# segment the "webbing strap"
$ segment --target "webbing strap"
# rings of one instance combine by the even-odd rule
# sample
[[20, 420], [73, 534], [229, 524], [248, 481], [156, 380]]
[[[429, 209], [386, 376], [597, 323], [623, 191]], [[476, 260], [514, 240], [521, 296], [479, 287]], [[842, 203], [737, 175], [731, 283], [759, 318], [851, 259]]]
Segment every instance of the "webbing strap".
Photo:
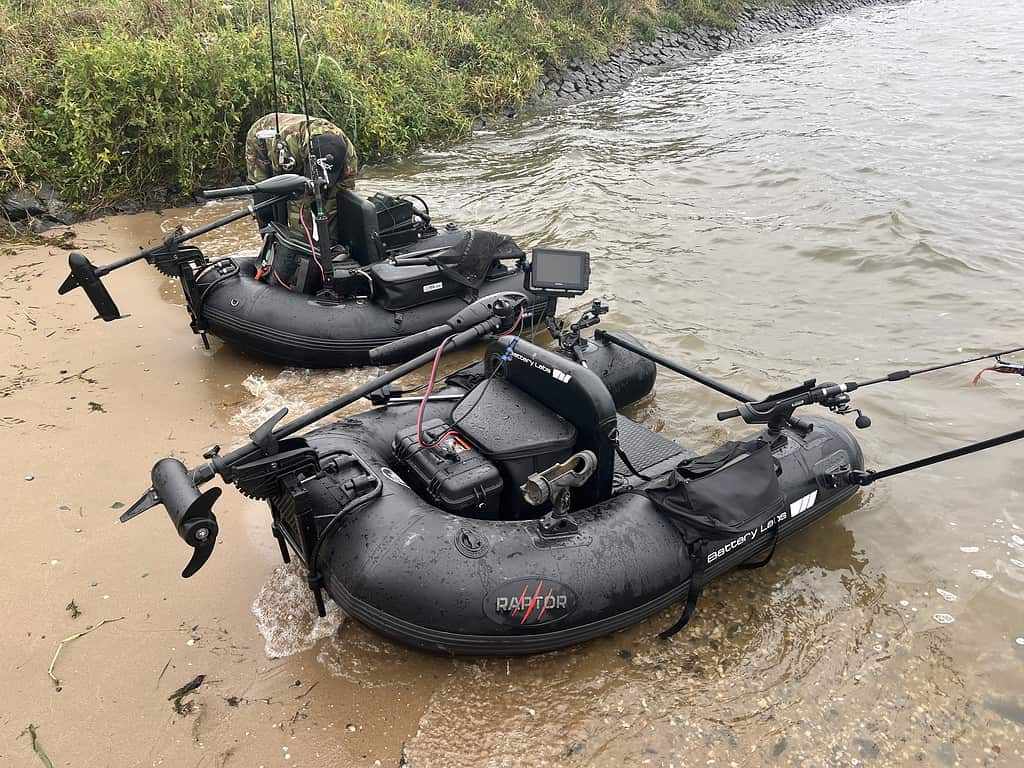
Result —
[[658, 634], [661, 639], [669, 639], [683, 629], [689, 622], [695, 610], [696, 605], [703, 588], [703, 580], [707, 556], [707, 541], [699, 540], [693, 544], [688, 546], [688, 551], [693, 565], [690, 577], [689, 588], [686, 604], [683, 612], [679, 619], [670, 627]]
[[[669, 628], [658, 634], [661, 639], [669, 639], [687, 626], [695, 611], [696, 605], [704, 586], [704, 577], [707, 559], [707, 541], [699, 540], [692, 545], [688, 545], [688, 551], [693, 567], [691, 574], [686, 604], [683, 612], [679, 619]], [[777, 522], [772, 528], [770, 549], [766, 557], [756, 562], [746, 562], [739, 565], [738, 569], [749, 570], [763, 567], [769, 564], [773, 557], [778, 543], [780, 526]]]

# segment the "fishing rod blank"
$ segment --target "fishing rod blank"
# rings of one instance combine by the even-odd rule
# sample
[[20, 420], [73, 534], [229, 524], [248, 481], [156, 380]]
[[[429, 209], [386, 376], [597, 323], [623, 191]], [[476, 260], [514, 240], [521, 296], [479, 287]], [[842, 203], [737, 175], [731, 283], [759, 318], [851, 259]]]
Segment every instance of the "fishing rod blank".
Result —
[[1024, 438], [1024, 429], [1022, 429], [928, 457], [892, 467], [884, 470], [855, 470], [850, 472], [849, 478], [851, 483], [862, 486], [866, 486], [883, 479], [971, 454], [995, 447]]
[[987, 354], [955, 362], [935, 365], [915, 370], [904, 370], [893, 372], [881, 377], [857, 384], [857, 389], [880, 383], [904, 380], [918, 375], [990, 359], [997, 359], [1002, 356], [1024, 351], [1024, 346], [999, 352]]
[[274, 101], [275, 123], [275, 128], [277, 141], [280, 141], [280, 106], [278, 86], [276, 74], [276, 60], [274, 36], [273, 9], [273, 0], [267, 0], [269, 39], [272, 79], [272, 84]]

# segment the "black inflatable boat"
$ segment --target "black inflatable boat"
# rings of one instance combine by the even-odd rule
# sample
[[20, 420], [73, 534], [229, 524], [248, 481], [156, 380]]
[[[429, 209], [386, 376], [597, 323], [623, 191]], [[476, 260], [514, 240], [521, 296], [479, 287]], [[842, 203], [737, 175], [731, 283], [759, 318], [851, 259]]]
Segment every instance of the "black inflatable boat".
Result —
[[[192, 576], [211, 555], [218, 528], [211, 508], [221, 489], [198, 492], [197, 487], [218, 474], [248, 496], [267, 500], [283, 557], [300, 556], [320, 608], [322, 589], [357, 620], [392, 638], [423, 649], [452, 654], [525, 654], [551, 650], [619, 630], [690, 596], [687, 619], [700, 588], [709, 579], [764, 554], [853, 495], [859, 487], [850, 478], [863, 468], [862, 451], [845, 427], [826, 419], [797, 420], [793, 404], [760, 411], [744, 405], [733, 414], [768, 427], [751, 439], [701, 457], [617, 411], [652, 392], [657, 361], [728, 392], [728, 388], [651, 353], [626, 334], [600, 332], [587, 340], [579, 333], [606, 311], [597, 301], [581, 321], [560, 333], [559, 349], [549, 351], [513, 334], [494, 339], [480, 363], [447, 378], [444, 386], [411, 396], [391, 384], [418, 365], [432, 361], [484, 334], [510, 329], [510, 303], [521, 318], [523, 296], [492, 300], [484, 309], [496, 315], [479, 322], [470, 321], [438, 348], [284, 427], [282, 411], [252, 435], [253, 444], [223, 456], [216, 449], [206, 455], [209, 462], [189, 471], [176, 459], [162, 459], [153, 469], [153, 488], [121, 517], [124, 521], [162, 502], [180, 534], [196, 550], [183, 575]], [[684, 484], [694, 497], [725, 492], [727, 510], [718, 529], [691, 529], [673, 509]], [[296, 437], [294, 433], [363, 396], [377, 407]], [[806, 385], [807, 399], [846, 414], [848, 398], [837, 389], [815, 393]]]
[[[682, 617], [661, 635], [668, 638], [686, 624], [707, 581], [733, 568], [757, 567], [768, 562], [777, 545], [875, 481], [1024, 438], [1024, 429], [880, 471], [865, 470], [861, 450], [848, 430], [832, 419], [796, 417], [797, 409], [817, 404], [837, 415], [855, 414], [858, 429], [870, 426], [869, 418], [851, 405], [851, 391], [993, 357], [997, 363], [985, 370], [1024, 374], [1024, 367], [992, 355], [855, 382], [819, 384], [815, 379], [759, 400], [648, 350], [627, 334], [597, 330], [589, 340], [580, 335], [607, 311], [598, 301], [571, 327], [555, 326], [558, 349], [548, 351], [516, 335], [527, 299], [511, 294], [477, 302], [451, 321], [455, 331], [436, 348], [284, 425], [285, 409], [251, 434], [251, 443], [224, 455], [215, 446], [193, 470], [168, 457], [153, 466], [151, 488], [120, 517], [124, 522], [161, 503], [194, 554], [181, 575], [193, 576], [212, 555], [219, 527], [212, 508], [222, 489], [198, 489], [218, 475], [248, 497], [267, 500], [283, 559], [299, 555], [321, 615], [324, 591], [358, 621], [404, 644], [448, 654], [516, 655], [548, 651], [622, 629], [681, 601]], [[717, 414], [763, 427], [759, 432], [700, 455], [628, 418], [620, 409], [652, 392], [657, 364], [737, 401], [737, 408]], [[442, 355], [496, 333], [481, 362], [449, 376], [440, 390], [432, 388]], [[365, 397], [375, 405], [370, 411], [297, 435], [328, 415]], [[433, 365], [425, 391], [405, 392], [394, 383], [426, 362]], [[387, 348], [371, 352], [371, 359], [395, 353]]]
[[[432, 345], [453, 329], [444, 323], [460, 309], [478, 299], [515, 290], [527, 298], [523, 323], [530, 328], [555, 315], [558, 297], [581, 295], [589, 286], [589, 254], [577, 251], [534, 249], [531, 259], [507, 236], [485, 231], [432, 226], [426, 205], [377, 193], [368, 200], [341, 186], [335, 192], [336, 216], [322, 248], [311, 233], [288, 230], [286, 201], [315, 184], [304, 177], [286, 173], [259, 184], [206, 192], [207, 197], [253, 194], [258, 204], [190, 232], [175, 231], [164, 243], [104, 267], [95, 267], [81, 252], [69, 255], [71, 274], [59, 288], [61, 294], [82, 286], [104, 321], [123, 317], [100, 279], [113, 270], [142, 259], [180, 281], [193, 331], [204, 338], [208, 332], [249, 354], [278, 363], [313, 368], [367, 365], [369, 351], [399, 339], [419, 339], [400, 348], [405, 358]], [[187, 241], [251, 214], [260, 220], [263, 243], [258, 257], [211, 260]], [[377, 362], [401, 362], [402, 357], [391, 356]]]
[[[432, 404], [423, 430], [430, 443], [456, 422], [459, 433], [432, 450], [417, 445], [414, 407], [383, 407], [307, 434], [309, 447], [338, 468], [304, 484], [300, 492], [278, 491], [269, 498], [278, 532], [291, 549], [304, 553], [304, 525], [326, 510], [345, 510], [316, 550], [306, 550], [329, 595], [352, 617], [395, 640], [428, 650], [457, 654], [511, 655], [548, 651], [623, 629], [688, 597], [694, 567], [684, 536], [640, 489], [648, 483], [636, 474], [664, 476], [695, 453], [618, 413], [600, 377], [583, 365], [508, 336], [490, 346], [487, 364], [492, 370], [505, 355], [502, 378], [478, 384], [455, 404]], [[816, 418], [810, 434], [784, 428], [774, 439], [784, 502], [766, 524], [781, 526], [773, 532], [760, 523], [709, 552], [703, 580], [726, 572], [822, 517], [856, 490], [837, 481], [839, 474], [862, 466], [861, 452], [848, 432], [836, 423]], [[551, 510], [550, 489], [540, 506], [529, 505], [521, 489], [553, 466], [572, 482], [569, 510], [560, 515]]]

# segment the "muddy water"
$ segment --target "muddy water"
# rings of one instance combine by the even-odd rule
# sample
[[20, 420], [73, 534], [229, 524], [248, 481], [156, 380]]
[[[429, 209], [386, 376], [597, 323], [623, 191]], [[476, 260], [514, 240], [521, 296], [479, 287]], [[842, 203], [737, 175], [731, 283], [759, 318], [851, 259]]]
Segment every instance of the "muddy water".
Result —
[[[122, 528], [113, 507], [133, 500], [158, 455], [192, 456], [215, 439], [232, 445], [279, 404], [313, 405], [369, 373], [309, 373], [264, 366], [218, 346], [204, 352], [185, 326], [173, 283], [139, 267], [109, 279], [128, 320], [94, 324], [80, 297], [54, 298], [64, 252], [36, 247], [6, 257], [0, 284], [0, 451], [7, 504], [0, 680], [0, 764], [33, 765], [28, 723], [55, 765], [398, 765], [403, 749], [411, 766], [652, 765], [1020, 765], [1024, 759], [1024, 520], [1019, 447], [1009, 447], [881, 483], [783, 547], [770, 567], [715, 582], [687, 632], [669, 644], [652, 637], [670, 614], [586, 646], [527, 660], [445, 661], [403, 650], [339, 617], [315, 621], [297, 572], [280, 568], [263, 509], [229, 492], [221, 503], [222, 532], [214, 559], [189, 583], [176, 576], [187, 554], [157, 510]], [[614, 302], [610, 325], [627, 328], [665, 352], [749, 391], [768, 392], [808, 377], [864, 377], [1021, 341], [1016, 310], [1024, 277], [1023, 11], [1009, 0], [924, 0], [856, 13], [760, 46], [649, 74], [622, 93], [544, 115], [446, 152], [429, 153], [365, 174], [363, 189], [416, 192], [432, 200], [438, 216], [512, 232], [523, 243], [590, 248], [595, 258], [594, 291]], [[1022, 380], [995, 376], [972, 388], [972, 367], [865, 391], [856, 400], [876, 423], [860, 435], [871, 466], [880, 467], [1020, 426]], [[637, 418], [701, 449], [745, 430], [712, 420], [723, 400], [665, 375]], [[97, 221], [78, 228], [78, 241], [99, 263], [151, 239], [174, 220], [209, 221], [223, 207]], [[174, 714], [167, 696], [199, 674], [206, 674], [189, 715]], [[208, 241], [211, 254], [254, 247], [243, 225]], [[59, 641], [104, 619], [123, 618], [65, 645], [50, 681], [47, 669]], [[76, 620], [64, 607], [73, 599], [83, 612]]]

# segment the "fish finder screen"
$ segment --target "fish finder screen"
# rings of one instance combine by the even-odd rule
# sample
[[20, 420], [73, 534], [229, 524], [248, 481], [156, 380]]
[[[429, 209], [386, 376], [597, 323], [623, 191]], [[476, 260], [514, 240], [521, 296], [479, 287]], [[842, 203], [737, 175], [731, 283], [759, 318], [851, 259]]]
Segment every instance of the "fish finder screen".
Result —
[[532, 256], [530, 290], [565, 296], [574, 296], [584, 293], [589, 287], [590, 268], [588, 252], [553, 249], [534, 249]]

